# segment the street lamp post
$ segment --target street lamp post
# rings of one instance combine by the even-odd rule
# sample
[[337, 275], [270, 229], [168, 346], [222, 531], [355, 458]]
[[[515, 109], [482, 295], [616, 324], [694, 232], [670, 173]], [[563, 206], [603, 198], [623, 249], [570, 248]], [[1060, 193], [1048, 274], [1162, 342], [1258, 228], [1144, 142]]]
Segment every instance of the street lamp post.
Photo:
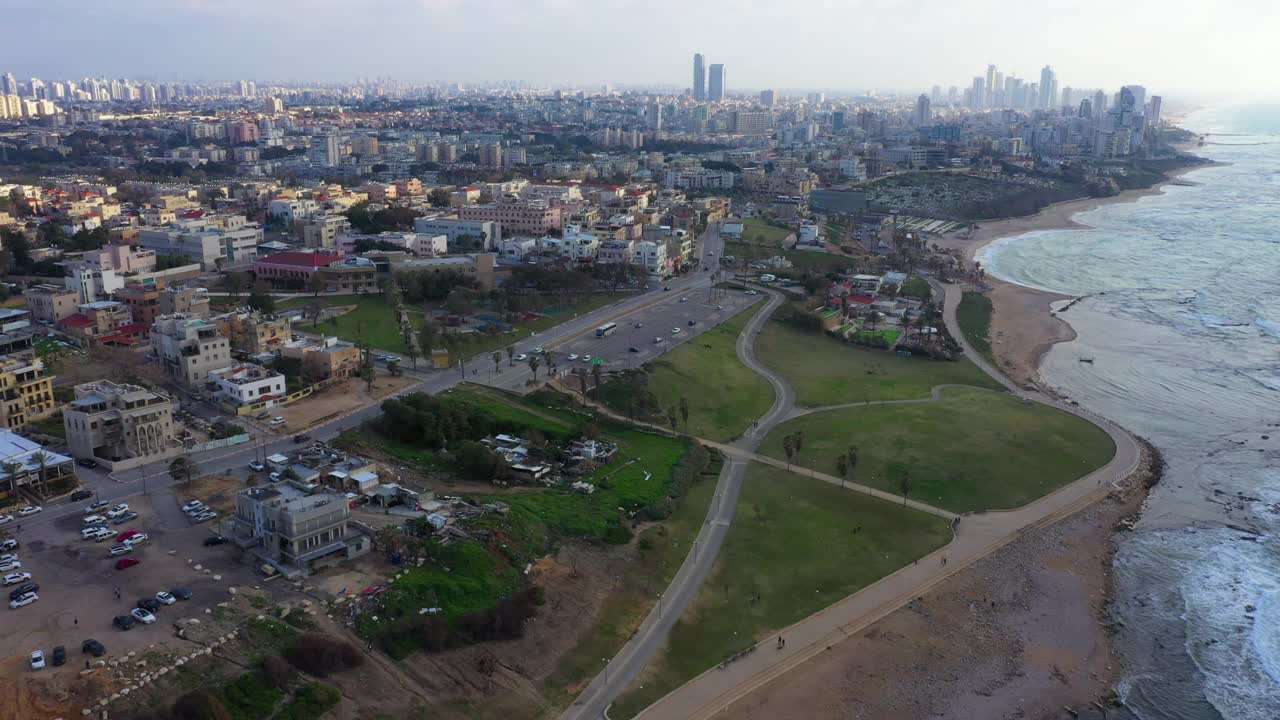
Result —
[[610, 660], [607, 658], [601, 658], [605, 665], [604, 668], [604, 680], [606, 687], [609, 683], [609, 668]]

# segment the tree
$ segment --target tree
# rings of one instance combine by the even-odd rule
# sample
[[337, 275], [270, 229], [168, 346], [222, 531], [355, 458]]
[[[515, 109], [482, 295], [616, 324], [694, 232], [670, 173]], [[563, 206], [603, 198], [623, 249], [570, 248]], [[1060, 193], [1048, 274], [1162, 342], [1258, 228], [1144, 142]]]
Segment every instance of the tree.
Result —
[[679, 411], [683, 421], [686, 431], [688, 431], [689, 404], [687, 398], [682, 396], [679, 400]]
[[858, 452], [857, 447], [851, 445], [848, 450], [845, 456], [847, 459], [848, 472], [852, 475], [857, 466], [858, 458]]
[[787, 460], [787, 470], [789, 466], [795, 451], [794, 439], [793, 435], [787, 434], [789, 435], [784, 436], [783, 445], [784, 450]]
[[900, 480], [900, 488], [904, 501], [904, 508], [906, 505], [907, 500], [911, 487], [911, 480], [909, 471], [904, 471], [904, 472]]
[[387, 525], [379, 528], [375, 533], [373, 537], [374, 546], [384, 553], [389, 554], [399, 551], [404, 541], [404, 534], [400, 526], [394, 525]]
[[403, 373], [398, 360], [392, 360], [387, 363], [387, 370], [392, 377], [400, 377]]
[[415, 342], [414, 344], [411, 339], [405, 343], [405, 349], [404, 353], [410, 360], [412, 366], [416, 371], [416, 361], [419, 355], [419, 352]]
[[251, 292], [247, 302], [250, 307], [263, 313], [270, 314], [275, 313], [275, 302], [273, 297], [269, 294], [265, 292], [261, 292], [256, 289]]
[[677, 432], [677, 409], [674, 404], [667, 409], [667, 417], [672, 430], [673, 435]]
[[226, 281], [228, 290], [233, 298], [237, 297], [249, 284], [249, 279], [246, 273], [242, 272], [232, 272], [226, 274]]
[[37, 477], [42, 497], [47, 494], [47, 473], [46, 475], [47, 464], [51, 457], [50, 455], [41, 450], [32, 454], [30, 459], [36, 462], [38, 466], [38, 475]]
[[581, 393], [585, 404], [585, 402], [588, 390], [587, 373], [583, 368], [574, 368], [574, 373], [578, 378], [580, 383]]
[[836, 469], [842, 480], [841, 487], [844, 488], [847, 477], [848, 469], [848, 458], [842, 454], [836, 457]]
[[528, 360], [528, 365], [533, 375], [535, 382], [537, 378], [537, 372], [540, 365], [540, 358], [536, 355], [531, 355]]
[[189, 487], [196, 470], [195, 464], [186, 457], [177, 457], [168, 465], [168, 474], [175, 480], [182, 480]]
[[376, 371], [372, 363], [366, 363], [361, 367], [360, 376], [366, 383], [366, 390], [371, 392], [376, 375]]
[[798, 455], [802, 449], [804, 440], [803, 431], [797, 430], [794, 434], [794, 446], [796, 454]]
[[495, 366], [495, 373], [500, 372], [500, 368], [501, 352], [495, 351], [491, 353], [491, 357]]
[[9, 487], [9, 492], [11, 496], [16, 496], [17, 492], [17, 473], [23, 468], [22, 464], [11, 460], [7, 460], [0, 464], [0, 468], [7, 475]]
[[436, 188], [429, 193], [428, 198], [432, 206], [437, 208], [448, 207], [450, 202], [450, 193], [442, 188]]
[[597, 364], [593, 364], [591, 368], [591, 373], [594, 379], [594, 387], [599, 388], [602, 376], [602, 367]]
[[327, 286], [327, 282], [324, 276], [318, 272], [314, 272], [308, 280], [308, 287], [313, 293], [313, 297], [317, 297], [321, 292], [325, 290]]
[[513, 358], [515, 353], [515, 349], [513, 345], [508, 345], [505, 349], [506, 354], [509, 362], [509, 366], [514, 367], [514, 362]]
[[318, 324], [319, 318], [323, 311], [323, 307], [318, 301], [314, 301], [307, 304], [304, 310], [304, 317], [310, 317], [312, 322], [312, 327], [315, 328]]

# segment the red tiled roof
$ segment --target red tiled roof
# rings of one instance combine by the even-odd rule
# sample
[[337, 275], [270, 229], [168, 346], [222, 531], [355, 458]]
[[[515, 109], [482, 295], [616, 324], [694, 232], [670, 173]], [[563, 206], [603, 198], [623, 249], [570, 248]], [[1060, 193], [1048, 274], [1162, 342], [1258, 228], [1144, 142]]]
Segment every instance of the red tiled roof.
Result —
[[136, 344], [136, 340], [134, 338], [118, 333], [100, 337], [97, 342], [104, 344], [117, 344], [129, 346]]
[[338, 255], [311, 252], [295, 251], [282, 251], [256, 260], [256, 264], [272, 264], [314, 268], [325, 267], [341, 260]]
[[141, 322], [136, 322], [120, 326], [117, 330], [120, 334], [130, 335], [148, 332], [149, 326], [145, 323]]
[[867, 305], [874, 303], [875, 298], [868, 296], [851, 294], [847, 296], [850, 303], [855, 303]]
[[61, 321], [63, 325], [73, 327], [84, 328], [92, 326], [95, 324], [93, 319], [80, 313], [76, 313], [65, 318]]

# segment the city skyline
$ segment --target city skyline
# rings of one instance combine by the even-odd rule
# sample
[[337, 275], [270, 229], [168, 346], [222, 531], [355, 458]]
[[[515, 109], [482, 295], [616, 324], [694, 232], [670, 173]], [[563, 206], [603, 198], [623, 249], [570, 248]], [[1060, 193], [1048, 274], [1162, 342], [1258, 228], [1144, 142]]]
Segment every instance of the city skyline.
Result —
[[[1004, 27], [971, 26], [969, 11], [936, 3], [888, 4], [850, 3], [805, 16], [783, 7], [730, 8], [718, 2], [689, 7], [661, 0], [646, 4], [626, 33], [581, 33], [575, 28], [607, 25], [639, 4], [625, 0], [600, 5], [557, 0], [527, 3], [430, 0], [405, 6], [374, 0], [356, 13], [339, 12], [334, 2], [300, 4], [286, 0], [261, 7], [239, 0], [213, 4], [198, 0], [162, 5], [151, 0], [110, 8], [63, 0], [63, 12], [43, 13], [26, 19], [23, 32], [8, 40], [7, 69], [20, 78], [126, 77], [162, 81], [203, 82], [251, 78], [269, 82], [348, 82], [363, 77], [382, 77], [406, 82], [521, 83], [548, 87], [613, 86], [691, 88], [689, 62], [694, 51], [735, 71], [729, 93], [766, 89], [917, 93], [936, 84], [967, 87], [969, 79], [957, 69], [994, 64], [1031, 80], [1045, 64], [1076, 87], [1117, 87], [1138, 77], [1175, 95], [1274, 94], [1260, 68], [1266, 67], [1264, 29], [1280, 22], [1280, 9], [1232, 2], [1209, 10], [1194, 7], [1174, 17], [1149, 0], [1139, 0], [1120, 9], [1092, 0], [1071, 11], [991, 0], [990, 12], [1039, 29], [1034, 33], [1008, 33]], [[933, 52], [904, 52], [892, 35], [874, 29], [902, 22], [931, 35], [964, 37]], [[1203, 28], [1230, 21], [1233, 13], [1240, 15], [1240, 31], [1227, 42], [1204, 36]], [[488, 25], [488, 45], [476, 45], [463, 30], [482, 16]], [[340, 38], [342, 52], [317, 55], [315, 37]], [[49, 54], [48, 38], [75, 38], [75, 45]], [[722, 23], [726, 32], [706, 36], [700, 28]], [[1192, 52], [1170, 52], [1180, 42], [1199, 48]], [[148, 39], [144, 44], [120, 42], [135, 33]], [[528, 47], [528, 28], [536, 28], [537, 47]], [[1071, 41], [1083, 32], [1089, 43]]]

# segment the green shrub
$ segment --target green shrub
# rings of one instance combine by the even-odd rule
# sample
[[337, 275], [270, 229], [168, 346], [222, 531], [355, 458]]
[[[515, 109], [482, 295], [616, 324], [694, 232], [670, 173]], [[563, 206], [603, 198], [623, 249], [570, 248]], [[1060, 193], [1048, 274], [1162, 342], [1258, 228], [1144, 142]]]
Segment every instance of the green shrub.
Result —
[[364, 661], [364, 657], [358, 650], [348, 643], [312, 633], [308, 633], [299, 638], [285, 651], [285, 658], [293, 665], [304, 672], [321, 677], [361, 665]]
[[256, 720], [270, 716], [281, 696], [280, 691], [266, 680], [263, 676], [255, 672], [243, 674], [222, 688], [221, 697], [224, 706], [233, 720]]
[[295, 693], [293, 699], [275, 716], [276, 720], [315, 720], [321, 717], [339, 703], [342, 694], [335, 688], [319, 683], [309, 683], [299, 688]]
[[172, 715], [183, 720], [235, 720], [218, 696], [208, 690], [198, 689], [187, 693], [179, 698], [172, 707]]

